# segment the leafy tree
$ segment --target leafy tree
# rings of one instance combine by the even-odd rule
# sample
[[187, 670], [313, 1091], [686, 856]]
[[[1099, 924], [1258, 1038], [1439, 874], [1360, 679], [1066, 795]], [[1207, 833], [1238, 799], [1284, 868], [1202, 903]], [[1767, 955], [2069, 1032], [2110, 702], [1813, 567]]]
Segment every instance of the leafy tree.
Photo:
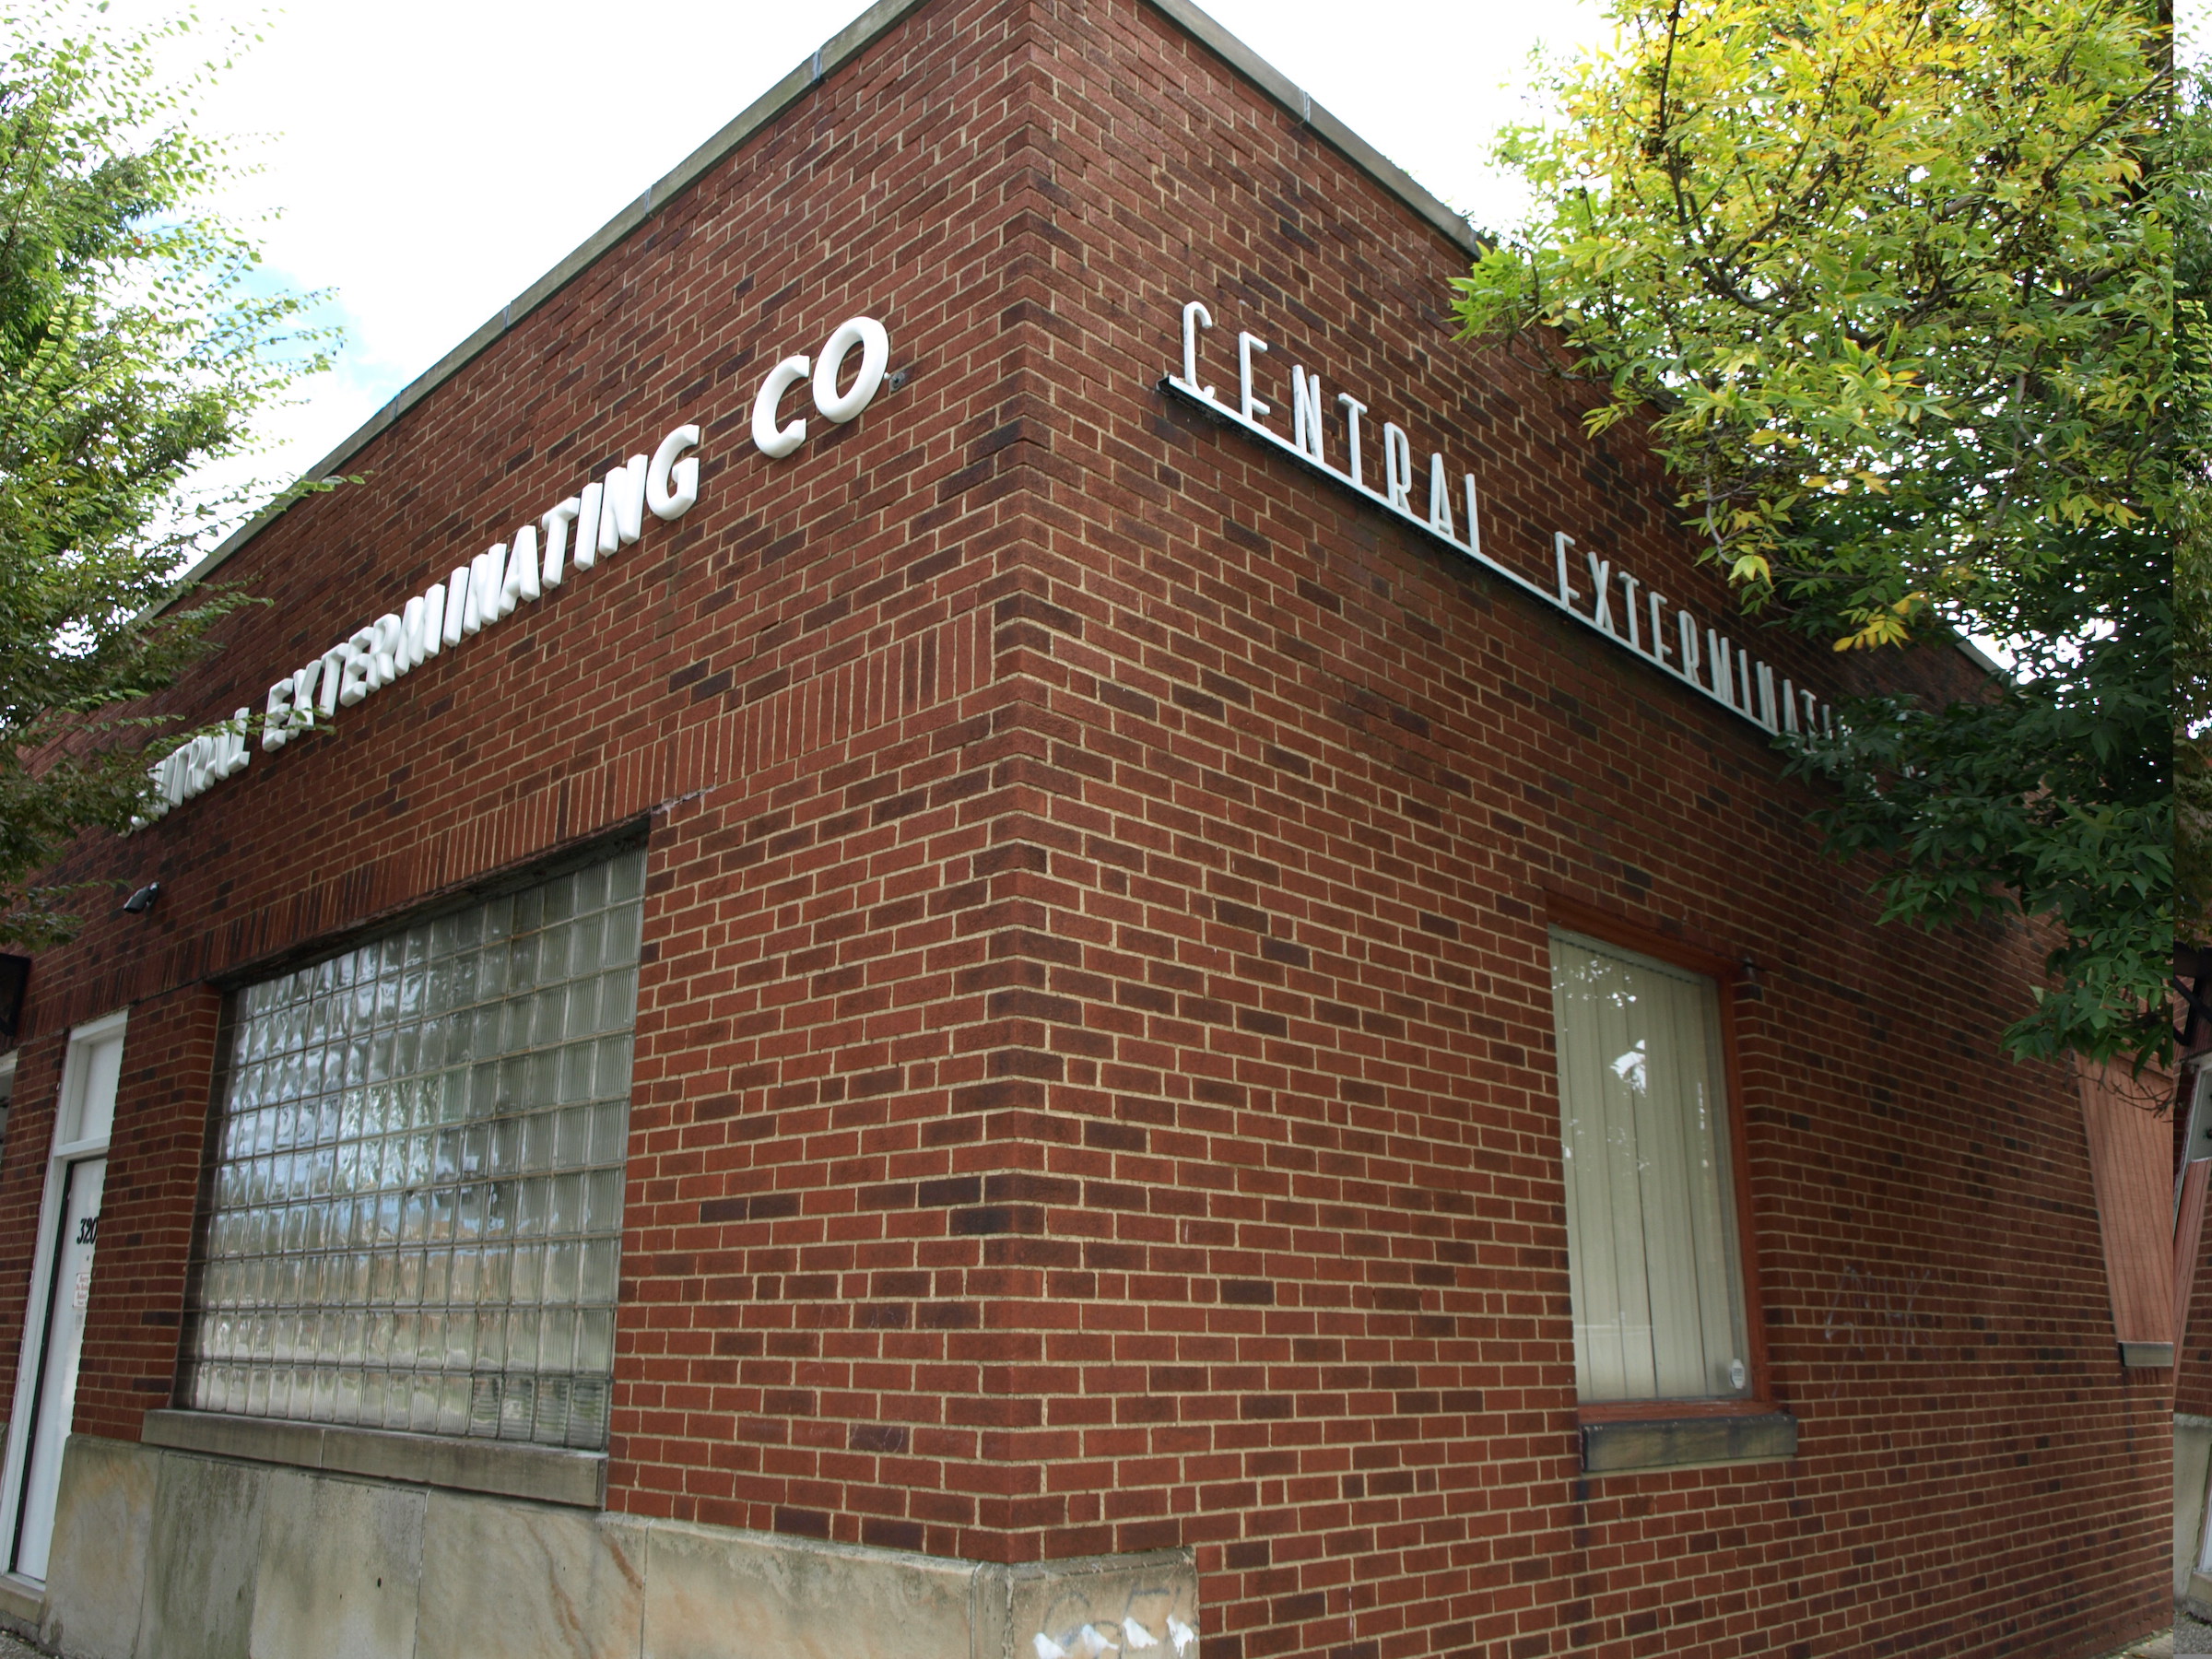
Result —
[[2177, 809], [2176, 849], [2181, 931], [2200, 950], [2212, 949], [2212, 755], [2207, 752], [2212, 733], [2212, 76], [2200, 67], [2183, 76], [2174, 127], [2174, 161], [2168, 181], [2176, 233], [2174, 321], [2175, 347], [2174, 443], [2171, 525], [2177, 629], [2174, 721]]
[[207, 629], [246, 599], [232, 590], [186, 590], [179, 574], [264, 496], [252, 484], [211, 495], [190, 488], [194, 468], [244, 450], [248, 420], [301, 374], [324, 367], [324, 335], [295, 322], [314, 297], [269, 290], [252, 242], [205, 207], [233, 170], [218, 146], [191, 132], [189, 99], [218, 66], [165, 86], [157, 61], [184, 31], [176, 24], [137, 36], [70, 32], [68, 14], [51, 7], [0, 13], [0, 942], [39, 947], [70, 932], [69, 891], [35, 885], [37, 874], [85, 829], [122, 830], [143, 801], [148, 760], [189, 735], [113, 709], [163, 687], [208, 649]]
[[2171, 606], [2166, 527], [2173, 513], [2172, 264], [2189, 107], [2177, 115], [2159, 17], [2133, 0], [1616, 0], [1616, 45], [1555, 74], [1556, 121], [1507, 135], [1500, 155], [1530, 182], [1538, 205], [1519, 235], [1485, 253], [1461, 288], [1459, 315], [1469, 335], [1500, 333], [1602, 391], [1591, 428], [1641, 418], [1678, 484], [1685, 521], [1751, 609], [1851, 650], [1947, 650], [1961, 632], [2002, 642], [2014, 672], [1950, 705], [1900, 696], [1853, 703], [1836, 739], [1794, 742], [1793, 766], [1841, 785], [1818, 819], [1836, 855], [1877, 854], [1886, 916], [1936, 925], [2012, 908], [2056, 924], [2050, 984], [2006, 1039], [2015, 1054], [2159, 1060], [2173, 1043], [2165, 994], [2172, 935]]

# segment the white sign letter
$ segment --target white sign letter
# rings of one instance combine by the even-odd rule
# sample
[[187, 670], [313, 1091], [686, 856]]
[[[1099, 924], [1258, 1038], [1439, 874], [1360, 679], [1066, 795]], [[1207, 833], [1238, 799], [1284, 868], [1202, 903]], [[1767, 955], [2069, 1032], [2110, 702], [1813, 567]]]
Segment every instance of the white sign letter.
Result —
[[466, 574], [466, 600], [463, 618], [463, 632], [472, 634], [498, 620], [502, 614], [500, 606], [508, 549], [505, 544], [496, 544], [472, 560]]
[[423, 595], [423, 611], [418, 654], [421, 661], [440, 653], [444, 639], [448, 589], [444, 583], [433, 583]]
[[1197, 330], [1201, 327], [1210, 329], [1214, 323], [1206, 308], [1200, 301], [1194, 300], [1185, 304], [1182, 312], [1183, 373], [1184, 382], [1209, 401], [1215, 398], [1214, 388], [1210, 385], [1200, 387], [1197, 381]]
[[364, 700], [373, 688], [369, 679], [377, 636], [373, 627], [359, 629], [340, 649], [337, 702], [349, 708]]
[[282, 747], [288, 740], [293, 679], [288, 677], [268, 688], [265, 707], [265, 719], [261, 742], [262, 748], [272, 752]]
[[457, 646], [465, 632], [474, 632], [484, 626], [481, 621], [469, 621], [469, 566], [455, 563], [453, 573], [444, 580], [444, 631], [441, 639], [451, 646]]
[[229, 730], [226, 730], [219, 740], [222, 752], [218, 776], [222, 779], [234, 776], [250, 763], [252, 751], [243, 735], [245, 723], [250, 719], [251, 709], [242, 707], [234, 712]]
[[316, 724], [316, 693], [324, 667], [323, 660], [317, 659], [296, 672], [292, 677], [293, 688], [292, 712], [288, 724], [292, 731], [311, 729]]
[[426, 608], [424, 597], [418, 595], [408, 599], [402, 608], [399, 644], [394, 655], [395, 666], [401, 675], [412, 672], [424, 659], [422, 642]]
[[1594, 593], [1593, 619], [1600, 629], [1610, 635], [1615, 633], [1610, 608], [1609, 582], [1611, 561], [1601, 561], [1594, 552], [1584, 554], [1593, 579]]
[[1360, 417], [1367, 412], [1367, 406], [1348, 394], [1339, 393], [1336, 402], [1346, 409], [1347, 427], [1347, 443], [1349, 453], [1349, 479], [1355, 486], [1363, 488], [1361, 464]]
[[501, 615], [512, 612], [522, 600], [535, 601], [541, 597], [536, 525], [525, 524], [516, 532], [502, 580]]
[[[759, 450], [774, 459], [790, 455], [805, 441], [807, 423], [800, 418], [781, 428], [777, 426], [778, 405], [789, 388], [810, 376], [812, 360], [804, 354], [784, 359], [772, 369], [760, 386], [752, 410], [752, 436]], [[578, 563], [582, 563], [580, 544]]]
[[1387, 505], [1397, 511], [1408, 513], [1412, 470], [1409, 436], [1394, 423], [1384, 422], [1383, 442]]
[[[855, 418], [874, 398], [885, 377], [889, 348], [887, 330], [875, 319], [860, 315], [841, 324], [824, 346], [813, 373], [813, 397], [817, 409], [829, 420], [841, 424]], [[843, 360], [855, 345], [862, 348], [861, 366], [852, 389], [841, 395], [836, 387]]]
[[368, 631], [372, 635], [370, 650], [371, 662], [366, 677], [368, 690], [376, 690], [396, 679], [405, 670], [399, 666], [399, 653], [403, 634], [402, 619], [397, 614], [386, 613], [376, 620]]
[[545, 548], [541, 576], [541, 592], [559, 585], [565, 573], [570, 526], [577, 521], [581, 504], [577, 498], [569, 498], [543, 515], [540, 522], [545, 533]]
[[649, 458], [641, 454], [631, 457], [625, 466], [610, 471], [604, 479], [604, 495], [598, 531], [597, 550], [601, 555], [610, 554], [641, 539]]
[[1430, 528], [1449, 539], [1456, 540], [1443, 458], [1441, 453], [1432, 453], [1430, 485], [1429, 521]]
[[344, 684], [348, 648], [343, 644], [325, 652], [320, 662], [320, 688], [318, 696], [318, 706], [323, 716], [335, 718]]
[[1257, 396], [1253, 389], [1252, 357], [1254, 350], [1264, 355], [1270, 349], [1267, 344], [1248, 333], [1239, 332], [1239, 361], [1241, 383], [1241, 412], [1245, 419], [1254, 422], [1272, 413], [1272, 406]]
[[[678, 518], [697, 501], [699, 479], [699, 462], [697, 458], [676, 459], [700, 443], [700, 429], [696, 424], [686, 424], [668, 434], [656, 450], [646, 476], [646, 502], [653, 513], [665, 522]], [[547, 563], [551, 566], [550, 552]]]
[[1326, 465], [1323, 447], [1322, 387], [1318, 373], [1309, 376], [1301, 366], [1294, 365], [1292, 377], [1294, 446], [1317, 462]]
[[581, 570], [593, 568], [597, 557], [598, 529], [602, 515], [603, 486], [594, 481], [582, 488], [579, 503], [573, 559], [574, 567]]

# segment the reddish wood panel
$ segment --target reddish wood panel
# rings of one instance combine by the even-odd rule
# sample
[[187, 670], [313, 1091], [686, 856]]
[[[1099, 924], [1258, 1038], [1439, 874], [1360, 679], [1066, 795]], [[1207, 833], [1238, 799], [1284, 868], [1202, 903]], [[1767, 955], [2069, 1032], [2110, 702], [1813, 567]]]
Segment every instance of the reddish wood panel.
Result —
[[2176, 1346], [2186, 1343], [2190, 1311], [2201, 1253], [2208, 1189], [2212, 1189], [2212, 1159], [2194, 1159], [2183, 1171], [2171, 1250], [2173, 1277], [2172, 1330]]
[[2212, 1419], [2212, 1265], [2206, 1263], [2212, 1253], [2212, 1227], [2199, 1227], [2196, 1241], [2195, 1268], [2189, 1288], [2189, 1313], [2181, 1327], [2181, 1336], [2177, 1345], [2173, 1406], [2178, 1412]]
[[2115, 1335], [2121, 1342], [2170, 1343], [2175, 1340], [2174, 1199], [2171, 1120], [2164, 1114], [2173, 1090], [2164, 1075], [2137, 1078], [2118, 1068], [2081, 1069], [2077, 1075]]

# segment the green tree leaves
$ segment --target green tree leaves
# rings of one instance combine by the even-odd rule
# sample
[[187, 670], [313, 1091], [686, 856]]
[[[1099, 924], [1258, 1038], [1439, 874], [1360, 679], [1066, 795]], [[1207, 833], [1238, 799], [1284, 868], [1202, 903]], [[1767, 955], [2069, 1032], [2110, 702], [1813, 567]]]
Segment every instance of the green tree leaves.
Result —
[[2177, 817], [2175, 853], [2182, 933], [2192, 945], [2212, 947], [2212, 76], [2200, 67], [2181, 76], [2163, 188], [2175, 234], [2174, 360], [2169, 507], [2164, 516], [2172, 551], [2176, 635], [2176, 669], [2172, 712]]
[[0, 940], [38, 946], [67, 934], [66, 894], [29, 883], [85, 828], [122, 829], [143, 799], [147, 761], [183, 737], [142, 716], [118, 719], [112, 710], [165, 686], [207, 648], [206, 629], [245, 600], [233, 591], [200, 591], [184, 599], [179, 574], [263, 496], [253, 484], [211, 498], [188, 487], [196, 465], [241, 452], [250, 418], [303, 373], [324, 367], [325, 333], [298, 326], [313, 297], [269, 290], [252, 241], [201, 208], [228, 167], [218, 147], [188, 129], [192, 86], [159, 86], [154, 56], [177, 29], [143, 37], [71, 36], [62, 9], [43, 8], [0, 18]]
[[1878, 853], [1887, 913], [1936, 925], [2018, 905], [2063, 930], [2048, 959], [2055, 983], [2007, 1038], [2016, 1053], [2156, 1058], [2171, 1048], [2163, 989], [2171, 941], [2171, 601], [2166, 529], [2173, 511], [2171, 340], [2180, 128], [2201, 116], [2176, 112], [2156, 12], [2118, 0], [1618, 0], [1617, 46], [1557, 78], [1558, 123], [1508, 135], [1502, 152], [1533, 183], [1540, 206], [1521, 235], [1488, 251], [1461, 286], [1460, 317], [1470, 335], [1504, 334], [1606, 393], [1592, 427], [1640, 417], [1680, 484], [1684, 520], [1756, 610], [1849, 650], [1940, 646], [1962, 631], [2001, 641], [2017, 659], [2012, 679], [1956, 708], [1888, 699], [1853, 710], [1837, 741], [1797, 744], [1795, 763], [1842, 786], [1822, 820], [1838, 854]]

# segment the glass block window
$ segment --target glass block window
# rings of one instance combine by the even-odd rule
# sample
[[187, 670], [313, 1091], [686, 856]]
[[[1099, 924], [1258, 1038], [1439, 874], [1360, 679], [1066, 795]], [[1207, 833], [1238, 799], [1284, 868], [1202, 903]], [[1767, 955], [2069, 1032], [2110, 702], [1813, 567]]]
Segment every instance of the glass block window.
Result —
[[589, 1448], [606, 1442], [644, 868], [641, 850], [413, 926], [239, 992], [232, 1010], [210, 1203], [201, 1230], [181, 1401], [204, 1411]]
[[1579, 1398], [1587, 1403], [1746, 1397], [1750, 1390], [1744, 1288], [1734, 1203], [1717, 993], [1712, 981], [1613, 946], [1555, 929], [1550, 936]]

